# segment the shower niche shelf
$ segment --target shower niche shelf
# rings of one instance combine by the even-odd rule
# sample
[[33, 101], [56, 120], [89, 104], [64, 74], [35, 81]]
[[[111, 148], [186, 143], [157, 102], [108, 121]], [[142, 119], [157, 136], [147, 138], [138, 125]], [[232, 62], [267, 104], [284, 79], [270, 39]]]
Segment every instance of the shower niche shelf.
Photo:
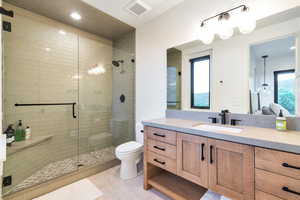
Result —
[[46, 135], [44, 136], [40, 136], [32, 138], [31, 139], [19, 142], [14, 142], [12, 145], [12, 146], [7, 147], [7, 156], [13, 155], [14, 154], [20, 151], [37, 145], [49, 140], [54, 136], [52, 135]]

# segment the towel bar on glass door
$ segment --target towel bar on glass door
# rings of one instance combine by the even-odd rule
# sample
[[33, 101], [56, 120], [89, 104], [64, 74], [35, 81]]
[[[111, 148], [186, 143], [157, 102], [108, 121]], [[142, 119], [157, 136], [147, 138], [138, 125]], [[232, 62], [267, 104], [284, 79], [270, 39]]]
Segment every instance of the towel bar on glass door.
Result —
[[73, 118], [76, 118], [77, 117], [75, 113], [75, 107], [76, 103], [74, 102], [72, 103], [49, 103], [33, 104], [20, 104], [16, 103], [15, 105], [16, 107], [23, 106], [53, 106], [68, 105], [72, 105], [72, 112]]

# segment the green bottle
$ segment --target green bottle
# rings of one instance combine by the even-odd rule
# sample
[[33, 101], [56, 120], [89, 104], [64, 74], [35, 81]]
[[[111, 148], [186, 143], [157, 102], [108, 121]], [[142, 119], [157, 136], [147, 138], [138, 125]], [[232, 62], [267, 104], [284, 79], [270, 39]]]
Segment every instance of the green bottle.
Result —
[[17, 126], [15, 134], [15, 139], [16, 143], [17, 141], [21, 141], [25, 140], [25, 130], [22, 124], [22, 120], [19, 120], [18, 126]]
[[280, 131], [286, 131], [287, 129], [287, 121], [286, 117], [283, 116], [283, 113], [281, 109], [279, 115], [276, 119], [276, 129]]

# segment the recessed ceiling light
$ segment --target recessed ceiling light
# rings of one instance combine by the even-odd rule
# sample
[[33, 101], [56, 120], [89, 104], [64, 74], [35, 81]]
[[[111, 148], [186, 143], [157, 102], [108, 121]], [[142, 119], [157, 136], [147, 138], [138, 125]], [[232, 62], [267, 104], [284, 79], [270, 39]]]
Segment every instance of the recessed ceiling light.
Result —
[[63, 30], [59, 30], [59, 34], [64, 35], [66, 35], [66, 32]]
[[52, 51], [51, 50], [51, 49], [47, 47], [47, 48], [44, 49], [48, 52]]
[[291, 48], [290, 46], [290, 50], [295, 50], [296, 48], [296, 46], [292, 46]]
[[80, 14], [76, 12], [73, 12], [69, 15], [75, 20], [80, 20], [81, 19], [81, 15]]

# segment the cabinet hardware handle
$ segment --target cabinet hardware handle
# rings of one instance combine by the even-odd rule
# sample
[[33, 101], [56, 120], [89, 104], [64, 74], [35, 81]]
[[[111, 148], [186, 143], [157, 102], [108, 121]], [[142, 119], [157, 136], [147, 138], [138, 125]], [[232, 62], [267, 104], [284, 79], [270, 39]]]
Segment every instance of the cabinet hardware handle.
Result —
[[167, 137], [165, 135], [154, 133], [155, 136], [162, 137]]
[[162, 148], [157, 146], [153, 146], [154, 148], [162, 151], [165, 151], [165, 148]]
[[213, 147], [214, 146], [210, 145], [210, 164], [213, 164]]
[[205, 160], [204, 153], [204, 149], [205, 143], [202, 143], [201, 146], [201, 160], [204, 161]]
[[154, 159], [154, 161], [163, 165], [165, 165], [165, 162], [160, 161], [156, 159]]
[[298, 192], [291, 190], [287, 187], [282, 187], [282, 190], [286, 192], [287, 192], [298, 195], [300, 196], [300, 192]]
[[288, 164], [289, 163], [282, 163], [282, 166], [287, 168], [291, 168], [295, 169], [300, 170], [300, 167], [293, 166]]

